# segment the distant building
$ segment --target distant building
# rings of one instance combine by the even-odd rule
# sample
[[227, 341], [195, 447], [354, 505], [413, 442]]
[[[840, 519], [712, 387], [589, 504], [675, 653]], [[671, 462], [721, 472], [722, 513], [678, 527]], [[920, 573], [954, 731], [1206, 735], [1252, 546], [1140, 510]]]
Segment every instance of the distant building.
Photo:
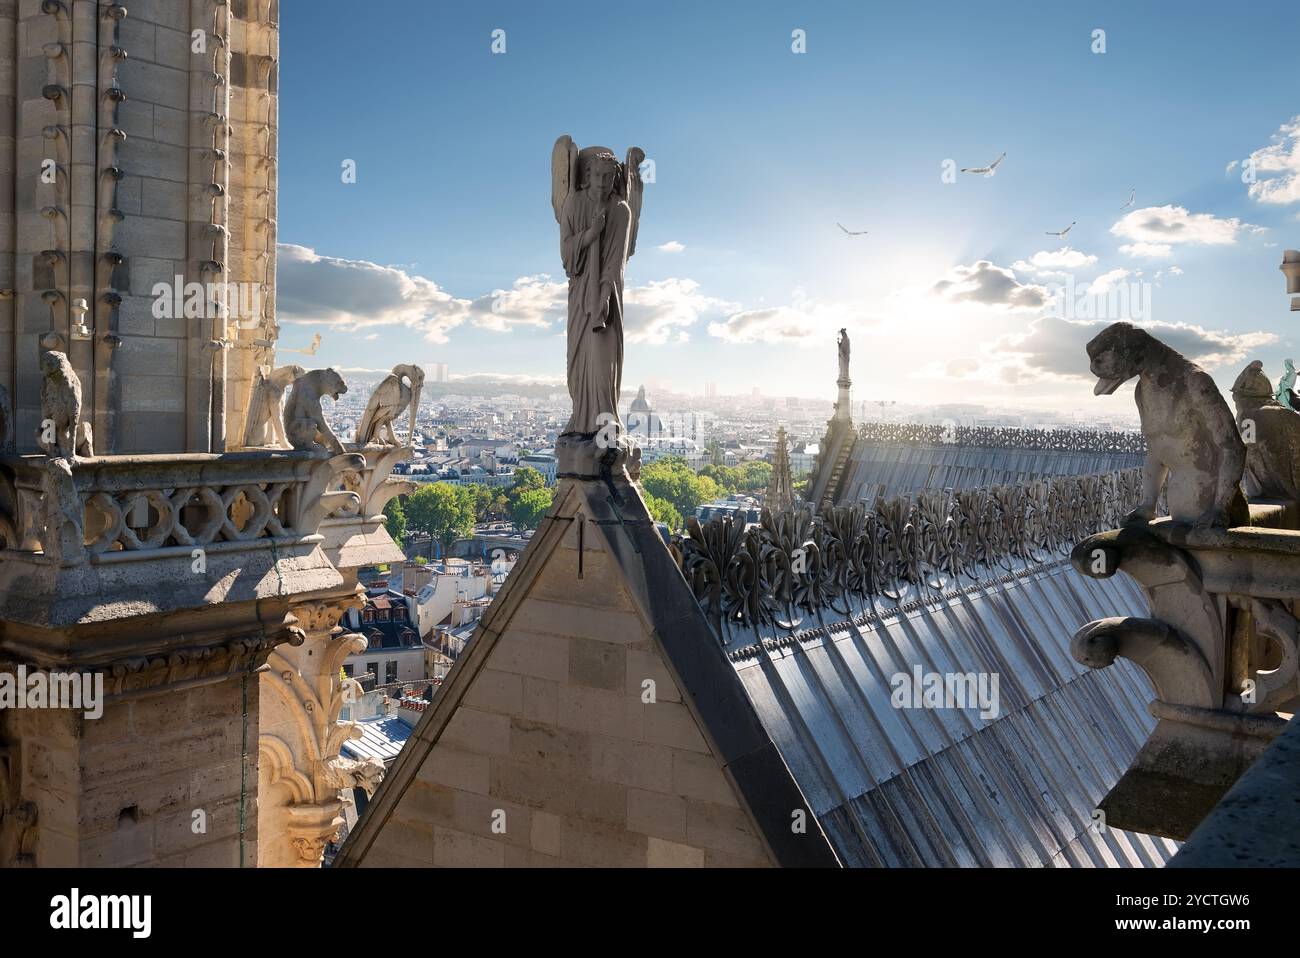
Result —
[[346, 675], [360, 679], [368, 673], [375, 675], [370, 685], [363, 682], [363, 687], [426, 679], [423, 646], [411, 599], [402, 593], [391, 589], [384, 583], [368, 588], [365, 607], [358, 609], [349, 609], [344, 617], [344, 627], [366, 637], [369, 646], [364, 651], [350, 656], [344, 661], [343, 670]]
[[646, 396], [645, 388], [642, 384], [630, 406], [624, 421], [625, 428], [630, 436], [635, 437], [654, 438], [663, 435], [663, 425], [658, 416], [654, 413], [650, 403]]

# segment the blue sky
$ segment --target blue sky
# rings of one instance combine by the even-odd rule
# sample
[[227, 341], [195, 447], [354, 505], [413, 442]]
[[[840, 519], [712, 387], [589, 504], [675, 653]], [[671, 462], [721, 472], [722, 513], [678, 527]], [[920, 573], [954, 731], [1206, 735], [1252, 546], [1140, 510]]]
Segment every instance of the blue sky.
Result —
[[[707, 3], [604, 4], [399, 2], [361, 6], [336, 0], [286, 0], [282, 14], [279, 219], [281, 344], [294, 349], [322, 332], [321, 362], [347, 368], [386, 368], [399, 361], [448, 362], [454, 374], [563, 377], [563, 277], [549, 195], [549, 151], [558, 134], [623, 151], [638, 144], [656, 166], [647, 188], [637, 255], [628, 264], [629, 337], [624, 384], [661, 383], [691, 393], [713, 379], [722, 391], [833, 396], [835, 329], [847, 325], [853, 338], [855, 397], [911, 402], [954, 397], [1003, 405], [1116, 408], [1127, 398], [1092, 399], [1081, 344], [1112, 318], [1065, 310], [1052, 285], [1102, 280], [1097, 290], [1124, 288], [1156, 333], [1205, 364], [1225, 386], [1254, 357], [1274, 376], [1295, 345], [1279, 264], [1283, 247], [1300, 247], [1300, 22], [1293, 4], [1137, 3]], [[1006, 151], [996, 176], [941, 178], [943, 161], [980, 167]], [[506, 53], [491, 53], [492, 30], [505, 29]], [[805, 30], [807, 53], [792, 53], [792, 30]], [[1254, 195], [1239, 163], [1255, 156]], [[356, 161], [357, 182], [342, 183], [343, 161]], [[1094, 29], [1105, 30], [1105, 53], [1092, 53]], [[1045, 233], [1078, 222], [1063, 241]], [[867, 236], [844, 236], [836, 221]]]

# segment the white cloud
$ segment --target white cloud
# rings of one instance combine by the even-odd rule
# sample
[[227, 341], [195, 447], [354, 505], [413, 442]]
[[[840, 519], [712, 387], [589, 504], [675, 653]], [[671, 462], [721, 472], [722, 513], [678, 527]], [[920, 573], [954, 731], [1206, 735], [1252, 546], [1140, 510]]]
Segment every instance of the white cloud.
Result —
[[1021, 272], [1032, 272], [1042, 274], [1082, 269], [1097, 263], [1097, 257], [1066, 246], [1054, 251], [1041, 250], [1033, 254], [1028, 261], [1020, 260], [1013, 264], [1012, 269]]
[[[1002, 337], [993, 347], [994, 352], [1013, 356], [1017, 371], [1012, 374], [1001, 368], [999, 375], [1005, 382], [1062, 377], [1091, 379], [1085, 345], [1112, 321], [1108, 320], [1075, 321], [1056, 317], [1041, 317], [1031, 322], [1027, 331]], [[1278, 341], [1276, 334], [1260, 331], [1243, 333], [1209, 330], [1195, 324], [1154, 322], [1139, 325], [1161, 341], [1191, 360], [1209, 369], [1241, 362], [1256, 348]]]
[[520, 326], [547, 328], [567, 315], [567, 284], [554, 281], [547, 273], [517, 278], [510, 289], [497, 289], [472, 301], [473, 324], [481, 328], [502, 332]]
[[1207, 213], [1192, 213], [1182, 206], [1165, 205], [1160, 207], [1148, 207], [1130, 212], [1115, 223], [1110, 230], [1113, 235], [1133, 241], [1130, 245], [1120, 246], [1121, 251], [1131, 256], [1162, 257], [1170, 255], [1172, 246], [1179, 244], [1210, 245], [1230, 245], [1236, 243], [1239, 231], [1257, 229], [1235, 218], [1219, 218]]
[[1257, 179], [1248, 186], [1248, 194], [1258, 202], [1272, 204], [1287, 204], [1300, 201], [1300, 114], [1282, 125], [1272, 137], [1272, 143], [1251, 153], [1247, 162], [1253, 166]]
[[277, 314], [282, 322], [339, 327], [345, 331], [356, 331], [374, 326], [401, 325], [412, 327], [430, 342], [446, 343], [448, 331], [462, 324], [468, 316], [470, 301], [455, 298], [429, 279], [364, 260], [353, 260], [319, 255], [312, 248], [282, 243], [278, 249], [277, 286]]
[[824, 346], [828, 337], [833, 338], [839, 329], [874, 324], [878, 320], [864, 318], [862, 310], [853, 304], [809, 298], [802, 290], [796, 290], [790, 305], [737, 311], [727, 316], [724, 321], [711, 323], [708, 328], [709, 335], [734, 343], [762, 343], [807, 346]]
[[680, 278], [670, 278], [625, 290], [625, 335], [630, 342], [661, 344], [671, 340], [684, 341], [688, 339], [687, 329], [708, 313], [724, 313], [737, 308], [735, 304], [701, 294], [697, 281]]
[[667, 253], [678, 253], [685, 250], [685, 245], [675, 240], [671, 240], [656, 247], [659, 251]]
[[1166, 258], [1172, 255], [1172, 247], [1167, 244], [1141, 242], [1137, 243], [1121, 245], [1119, 248], [1120, 252], [1131, 257], [1156, 258]]
[[932, 287], [932, 293], [952, 303], [969, 302], [1007, 310], [1040, 309], [1051, 299], [1048, 290], [1043, 286], [1019, 283], [1012, 270], [1000, 267], [987, 260], [981, 260], [969, 266], [957, 266]]
[[1100, 275], [1091, 281], [1088, 290], [1089, 294], [1095, 296], [1103, 295], [1118, 287], [1121, 281], [1131, 275], [1131, 271], [1123, 268], [1116, 268]]

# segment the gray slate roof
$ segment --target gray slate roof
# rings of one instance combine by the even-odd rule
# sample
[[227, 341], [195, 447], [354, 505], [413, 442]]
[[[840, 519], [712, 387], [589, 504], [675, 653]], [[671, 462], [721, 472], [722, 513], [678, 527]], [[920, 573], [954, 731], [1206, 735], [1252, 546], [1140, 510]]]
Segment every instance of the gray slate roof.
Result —
[[[1101, 671], [1088, 670], [1069, 657], [1069, 638], [1080, 624], [1107, 615], [1146, 614], [1145, 598], [1128, 576], [1097, 580], [1081, 577], [1063, 561], [978, 585], [902, 613], [862, 610], [854, 619], [730, 654], [744, 689], [843, 863], [852, 866], [1036, 866], [1040, 865], [1135, 866], [1164, 864], [1178, 848], [1175, 842], [1131, 833], [1091, 829], [1091, 811], [1122, 774], [1155, 724], [1145, 708], [1154, 695], [1144, 676], [1125, 661]], [[891, 676], [911, 673], [916, 664], [926, 672], [987, 672], [999, 675], [1000, 714], [982, 719], [978, 709], [901, 709], [891, 705]]]

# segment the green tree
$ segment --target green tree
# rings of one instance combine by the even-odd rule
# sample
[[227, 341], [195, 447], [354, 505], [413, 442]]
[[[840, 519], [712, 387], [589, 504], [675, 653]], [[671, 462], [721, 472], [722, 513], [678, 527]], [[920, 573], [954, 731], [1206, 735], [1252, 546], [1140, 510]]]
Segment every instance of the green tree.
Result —
[[392, 539], [400, 545], [407, 529], [407, 519], [400, 498], [393, 498], [387, 505], [385, 509], [385, 527]]
[[476, 522], [483, 522], [487, 520], [491, 513], [496, 494], [493, 488], [481, 483], [475, 483], [467, 487], [473, 497]]
[[664, 457], [642, 466], [641, 483], [644, 492], [673, 506], [684, 520], [693, 515], [700, 504], [720, 497], [723, 493], [722, 487], [711, 478], [695, 474], [680, 457]]
[[517, 529], [535, 529], [551, 507], [553, 499], [553, 489], [542, 488], [523, 489], [516, 497], [511, 509], [511, 515]]
[[473, 494], [465, 487], [455, 486], [445, 482], [433, 482], [424, 484], [408, 498], [405, 509], [408, 524], [412, 529], [425, 533], [448, 547], [457, 539], [472, 534], [475, 519]]
[[545, 488], [545, 479], [541, 472], [534, 468], [525, 466], [516, 470], [513, 475], [511, 484], [506, 497], [512, 500], [525, 490]]
[[741, 476], [739, 490], [744, 491], [753, 491], [766, 489], [770, 482], [773, 470], [772, 464], [759, 460], [754, 460], [746, 463], [739, 469]]
[[669, 529], [675, 532], [681, 531], [685, 523], [680, 512], [670, 503], [647, 493], [645, 499], [647, 508], [654, 519], [667, 525]]
[[738, 490], [742, 487], [743, 475], [739, 468], [713, 464], [709, 464], [701, 468], [698, 475], [711, 479], [728, 492], [733, 492]]

